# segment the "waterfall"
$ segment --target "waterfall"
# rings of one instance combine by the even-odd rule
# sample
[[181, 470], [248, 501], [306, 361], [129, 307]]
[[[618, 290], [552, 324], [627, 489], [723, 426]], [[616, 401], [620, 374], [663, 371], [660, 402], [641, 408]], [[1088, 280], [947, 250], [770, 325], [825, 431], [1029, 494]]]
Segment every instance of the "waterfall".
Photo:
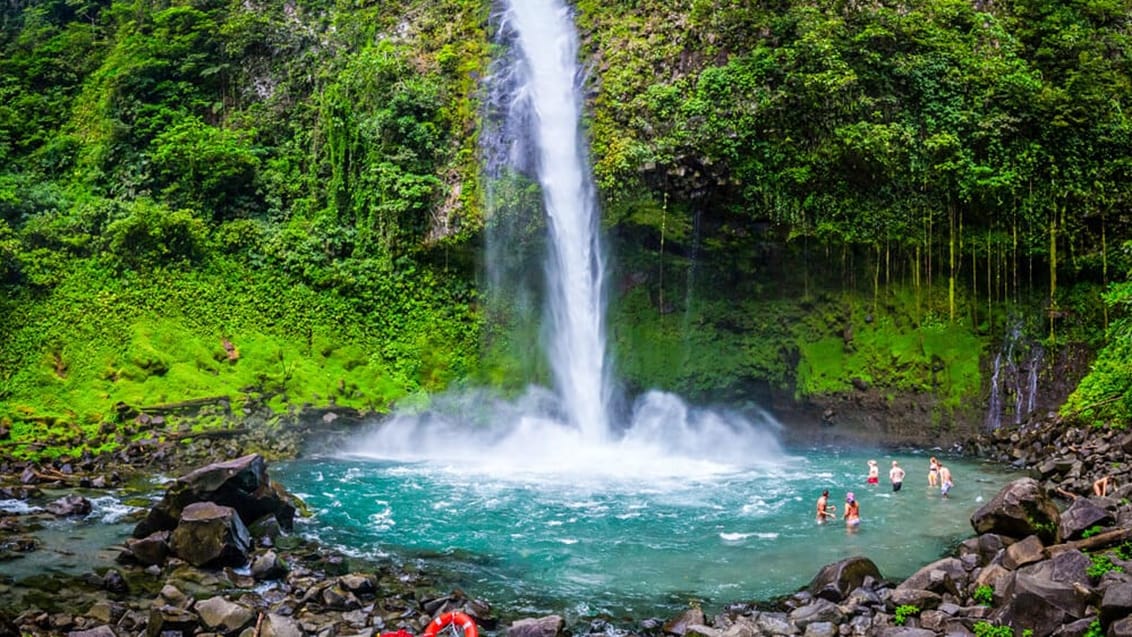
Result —
[[1017, 425], [1038, 407], [1038, 377], [1044, 356], [1044, 350], [1040, 344], [1025, 336], [1020, 322], [1014, 322], [1005, 335], [1002, 346], [993, 361], [988, 407], [985, 425], [988, 430], [994, 430], [1001, 426], [1007, 410], [1005, 398], [1013, 396], [1011, 423]]
[[519, 83], [510, 117], [529, 126], [528, 136], [534, 142], [535, 165], [548, 225], [549, 242], [545, 264], [547, 299], [544, 332], [548, 360], [566, 419], [592, 441], [608, 436], [609, 424], [610, 379], [607, 367], [604, 317], [605, 301], [605, 261], [599, 236], [598, 212], [580, 125], [581, 97], [577, 41], [568, 9], [558, 0], [510, 0], [505, 20], [515, 34], [515, 44], [521, 58], [516, 79]]
[[[739, 467], [771, 466], [785, 459], [777, 436], [782, 425], [768, 412], [750, 407], [742, 413], [689, 406], [676, 395], [656, 390], [645, 391], [622, 409], [613, 409], [614, 381], [609, 360], [605, 322], [607, 265], [600, 234], [599, 213], [581, 121], [583, 103], [577, 41], [569, 9], [559, 0], [509, 0], [499, 16], [500, 55], [487, 78], [482, 143], [486, 183], [488, 314], [500, 317], [503, 327], [520, 326], [505, 344], [524, 350], [507, 352], [535, 360], [524, 395], [503, 398], [489, 389], [466, 388], [429, 398], [425, 410], [398, 410], [343, 453], [356, 456], [407, 461], [427, 460], [449, 467], [451, 441], [464, 448], [458, 470], [510, 481], [547, 473], [579, 480], [611, 475], [616, 481], [727, 473]], [[525, 318], [541, 300], [541, 357], [535, 354]], [[553, 389], [538, 383], [549, 373]]]

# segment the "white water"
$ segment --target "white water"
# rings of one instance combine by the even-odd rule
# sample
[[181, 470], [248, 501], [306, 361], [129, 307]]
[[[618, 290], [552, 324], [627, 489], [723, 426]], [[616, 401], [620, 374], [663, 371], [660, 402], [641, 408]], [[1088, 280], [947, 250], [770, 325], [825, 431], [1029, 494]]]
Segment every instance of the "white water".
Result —
[[581, 431], [585, 440], [598, 443], [609, 435], [610, 384], [606, 371], [604, 313], [604, 261], [599, 240], [597, 210], [579, 128], [581, 101], [577, 69], [577, 40], [567, 8], [558, 0], [511, 0], [508, 17], [516, 32], [522, 59], [523, 94], [533, 115], [532, 133], [538, 152], [538, 175], [548, 220], [551, 248], [547, 257], [549, 356], [556, 386], [569, 422]]
[[653, 390], [638, 397], [627, 414], [612, 415], [613, 381], [607, 357], [605, 324], [605, 262], [599, 230], [599, 215], [582, 130], [577, 39], [568, 9], [558, 0], [510, 0], [503, 18], [503, 32], [513, 35], [511, 66], [498, 72], [495, 86], [505, 96], [508, 139], [502, 144], [529, 150], [531, 157], [507, 155], [516, 172], [534, 163], [543, 200], [542, 209], [525, 211], [533, 215], [545, 213], [547, 221], [545, 352], [554, 381], [554, 390], [533, 386], [519, 400], [501, 400], [485, 390], [433, 397], [426, 412], [396, 414], [349, 448], [348, 455], [364, 458], [438, 462], [464, 472], [505, 480], [526, 479], [549, 474], [574, 480], [632, 480], [723, 475], [785, 461], [777, 439], [778, 423], [763, 411], [750, 416], [692, 407], [673, 394]]

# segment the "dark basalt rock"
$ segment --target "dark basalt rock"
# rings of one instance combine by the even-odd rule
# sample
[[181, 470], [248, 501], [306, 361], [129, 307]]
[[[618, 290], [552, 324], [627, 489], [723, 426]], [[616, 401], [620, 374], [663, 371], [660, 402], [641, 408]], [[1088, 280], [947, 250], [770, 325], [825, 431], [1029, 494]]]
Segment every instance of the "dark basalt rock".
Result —
[[164, 497], [135, 528], [133, 537], [142, 538], [161, 530], [174, 530], [185, 507], [197, 502], [211, 502], [232, 508], [238, 513], [245, 527], [268, 515], [274, 516], [284, 530], [292, 530], [296, 509], [292, 497], [281, 487], [271, 482], [268, 476], [264, 458], [256, 453], [232, 460], [208, 465], [177, 479], [168, 489]]

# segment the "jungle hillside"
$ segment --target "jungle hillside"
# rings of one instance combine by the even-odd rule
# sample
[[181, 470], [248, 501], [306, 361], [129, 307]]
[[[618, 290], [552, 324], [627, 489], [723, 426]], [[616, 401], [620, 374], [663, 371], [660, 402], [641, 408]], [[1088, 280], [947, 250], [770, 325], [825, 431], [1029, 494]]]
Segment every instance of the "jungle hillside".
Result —
[[[1132, 4], [1127, 0], [946, 0], [851, 2], [708, 0], [577, 1], [575, 8], [587, 72], [586, 128], [610, 254], [612, 356], [627, 395], [655, 386], [707, 401], [804, 406], [829, 413], [834, 405], [919, 407], [912, 425], [933, 433], [984, 428], [989, 406], [1000, 400], [1004, 422], [1029, 417], [998, 372], [1032, 376], [1041, 388], [1069, 384], [1040, 405], [1097, 425], [1126, 426], [1132, 412]], [[537, 273], [545, 232], [535, 180], [519, 174], [492, 185], [483, 172], [485, 79], [506, 42], [499, 39], [499, 6], [470, 0], [10, 0], [0, 9], [0, 446], [17, 458], [110, 451], [130, 436], [150, 435], [128, 425], [137, 413], [197, 405], [190, 427], [226, 426], [257, 409], [283, 415], [314, 407], [380, 414], [462, 386], [490, 386], [506, 393], [547, 378], [537, 350], [538, 276], [521, 293], [489, 289], [495, 269]], [[503, 247], [489, 238], [502, 229], [511, 238]]]

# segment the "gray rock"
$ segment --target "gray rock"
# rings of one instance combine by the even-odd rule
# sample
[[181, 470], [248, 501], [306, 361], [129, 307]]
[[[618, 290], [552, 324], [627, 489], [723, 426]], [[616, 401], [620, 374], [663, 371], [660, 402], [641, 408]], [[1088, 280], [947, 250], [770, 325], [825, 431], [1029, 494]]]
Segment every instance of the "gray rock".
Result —
[[816, 598], [810, 604], [797, 608], [789, 614], [789, 619], [798, 627], [804, 629], [811, 623], [822, 622], [840, 623], [844, 618], [844, 614], [837, 605], [823, 598]]
[[1086, 612], [1089, 592], [1071, 584], [1052, 581], [1045, 577], [1030, 575], [1016, 571], [1010, 579], [1002, 597], [1005, 605], [991, 616], [1000, 623], [1006, 623], [1018, 629], [1032, 629], [1034, 637], [1048, 637], [1057, 626], [1084, 617]]
[[280, 579], [287, 576], [288, 570], [286, 563], [280, 558], [274, 550], [269, 550], [258, 556], [252, 561], [250, 572], [253, 578], [259, 581]]
[[797, 627], [792, 624], [785, 613], [775, 612], [764, 612], [759, 614], [756, 623], [759, 630], [765, 635], [794, 635], [798, 633]]
[[140, 564], [145, 566], [154, 565], [163, 565], [168, 556], [169, 550], [168, 543], [169, 531], [157, 531], [143, 538], [128, 538], [125, 544], [128, 555]]
[[1065, 540], [1079, 539], [1085, 531], [1095, 526], [1106, 527], [1115, 523], [1114, 516], [1089, 498], [1075, 498], [1061, 515], [1060, 520], [1061, 537]]
[[304, 633], [298, 623], [291, 618], [274, 613], [269, 613], [264, 618], [260, 628], [259, 637], [303, 637]]
[[890, 599], [890, 603], [895, 607], [910, 605], [922, 610], [926, 610], [935, 609], [939, 607], [942, 601], [942, 596], [929, 590], [905, 588], [898, 588], [894, 590]]
[[166, 633], [196, 634], [199, 623], [197, 615], [187, 610], [167, 605], [160, 605], [151, 609], [146, 627], [146, 633], [148, 637], [157, 637]]
[[235, 509], [246, 527], [266, 515], [274, 515], [284, 530], [292, 529], [296, 509], [294, 497], [268, 479], [265, 458], [255, 453], [235, 459], [203, 466], [177, 479], [167, 490], [162, 500], [150, 510], [146, 518], [135, 527], [132, 537], [141, 538], [160, 530], [173, 530], [182, 516], [182, 511], [191, 504], [199, 502], [212, 502]]
[[1105, 637], [1132, 637], [1132, 617], [1124, 617], [1110, 624], [1105, 634]]
[[853, 590], [861, 586], [867, 578], [880, 580], [881, 576], [877, 567], [872, 561], [865, 557], [857, 556], [844, 559], [823, 567], [808, 585], [807, 591], [813, 595], [834, 602], [840, 602]]
[[514, 622], [507, 628], [507, 637], [558, 637], [565, 628], [565, 620], [559, 615], [549, 615], [543, 617], [522, 619]]
[[1059, 512], [1056, 505], [1034, 478], [1021, 478], [1008, 484], [993, 498], [977, 510], [972, 516], [970, 521], [976, 533], [994, 533], [1016, 538], [1021, 538], [1031, 535], [1038, 535], [1046, 545], [1060, 542]]
[[898, 585], [897, 589], [909, 589], [928, 590], [941, 594], [948, 593], [957, 595], [960, 588], [965, 587], [968, 577], [966, 570], [961, 559], [949, 557], [939, 560], [923, 567]]
[[1103, 624], [1107, 625], [1120, 618], [1132, 614], [1132, 583], [1120, 582], [1110, 585], [1105, 591], [1100, 606], [1100, 617]]
[[257, 613], [251, 608], [229, 601], [222, 597], [217, 596], [199, 602], [193, 607], [200, 617], [202, 624], [207, 628], [225, 634], [237, 631], [251, 624], [253, 620], [257, 617]]
[[688, 626], [706, 623], [706, 618], [702, 610], [698, 608], [691, 608], [682, 612], [664, 623], [663, 628], [664, 632], [675, 635], [684, 635]]
[[72, 494], [63, 497], [59, 499], [44, 505], [44, 509], [55, 516], [62, 517], [88, 515], [92, 509], [92, 503], [84, 497]]
[[1010, 570], [1015, 570], [1022, 566], [1036, 562], [1045, 558], [1046, 554], [1044, 546], [1039, 538], [1035, 535], [1030, 535], [1024, 539], [1011, 545], [1007, 548], [1002, 561], [1003, 566]]
[[836, 625], [830, 622], [815, 622], [807, 625], [804, 632], [805, 637], [833, 637], [839, 633]]
[[239, 566], [246, 563], [251, 544], [250, 535], [235, 509], [210, 502], [196, 502], [184, 508], [180, 521], [170, 537], [170, 548], [174, 554], [195, 566]]

